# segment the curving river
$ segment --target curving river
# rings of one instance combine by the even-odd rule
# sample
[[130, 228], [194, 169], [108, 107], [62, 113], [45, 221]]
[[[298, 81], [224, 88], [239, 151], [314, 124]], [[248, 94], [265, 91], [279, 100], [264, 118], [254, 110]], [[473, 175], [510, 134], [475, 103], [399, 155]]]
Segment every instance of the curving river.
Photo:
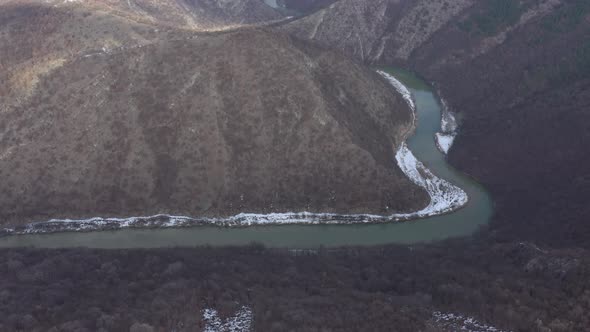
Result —
[[265, 4], [266, 4], [271, 7], [276, 9], [280, 8], [282, 8], [278, 5], [277, 0], [264, 0]]
[[441, 104], [431, 87], [412, 74], [399, 69], [386, 69], [409, 88], [415, 100], [418, 125], [414, 134], [407, 141], [408, 146], [415, 156], [427, 166], [433, 173], [463, 189], [469, 195], [469, 201], [465, 207], [452, 213], [412, 221], [396, 223], [352, 225], [304, 225], [256, 226], [237, 228], [227, 228], [212, 226], [203, 226], [188, 228], [150, 229], [125, 229], [114, 231], [88, 232], [74, 232], [47, 234], [15, 235], [0, 238], [0, 247], [19, 247], [28, 246], [46, 248], [81, 247], [104, 248], [143, 248], [208, 245], [242, 245], [256, 242], [272, 247], [309, 248], [357, 245], [373, 245], [393, 243], [404, 244], [427, 242], [449, 238], [470, 235], [490, 220], [493, 212], [491, 198], [485, 189], [471, 178], [458, 172], [446, 162], [445, 155], [438, 150], [433, 137], [441, 128]]

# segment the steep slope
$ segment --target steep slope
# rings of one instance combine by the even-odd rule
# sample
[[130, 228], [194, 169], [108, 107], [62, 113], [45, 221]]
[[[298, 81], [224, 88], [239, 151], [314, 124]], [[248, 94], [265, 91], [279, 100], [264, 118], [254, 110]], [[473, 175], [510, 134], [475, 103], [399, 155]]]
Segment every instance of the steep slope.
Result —
[[426, 0], [411, 1], [403, 0], [383, 0], [371, 1], [349, 0], [341, 0], [304, 18], [285, 25], [281, 28], [302, 38], [314, 40], [322, 44], [341, 49], [347, 53], [370, 63], [385, 61], [390, 63], [407, 60], [412, 51], [457, 14], [473, 4], [473, 0], [440, 1]]
[[122, 14], [138, 20], [146, 20], [160, 24], [199, 30], [215, 30], [261, 23], [281, 19], [283, 14], [267, 6], [260, 0], [133, 0], [120, 0], [114, 1], [96, 0], [98, 6], [105, 6]]
[[588, 105], [590, 71], [589, 66], [590, 4], [583, 0], [565, 0], [519, 1], [499, 0], [485, 1], [385, 0], [368, 3], [360, 0], [340, 0], [320, 12], [280, 27], [296, 36], [339, 49], [367, 63], [408, 66], [436, 84], [453, 110], [459, 113], [462, 124], [456, 145], [450, 152], [450, 161], [478, 179], [491, 189], [498, 204], [494, 227], [501, 232], [493, 232], [503, 239], [525, 239], [542, 241], [554, 245], [589, 245], [590, 224], [586, 218], [590, 211], [584, 199], [590, 194], [587, 170], [590, 166], [587, 144], [590, 140], [590, 116]]
[[371, 71], [338, 55], [279, 34], [247, 29], [243, 31], [221, 34], [203, 34], [191, 39], [153, 43], [146, 46], [75, 58], [39, 78], [38, 86], [24, 102], [2, 99], [3, 122], [0, 126], [0, 180], [4, 193], [0, 199], [2, 220], [16, 223], [60, 217], [121, 216], [167, 213], [191, 215], [229, 215], [241, 212], [266, 212], [296, 210], [382, 213], [417, 210], [427, 205], [428, 195], [409, 181], [395, 165], [394, 152], [412, 126], [412, 116], [402, 97], [395, 94], [387, 83]]
[[49, 57], [61, 57], [78, 56], [85, 52], [116, 48], [124, 45], [129, 46], [135, 43], [144, 43], [155, 34], [152, 26], [133, 22], [98, 11], [83, 10], [85, 8], [69, 8], [55, 7], [38, 4], [27, 4], [25, 5], [3, 5], [0, 14], [0, 42], [7, 47], [0, 48], [0, 68], [4, 71], [23, 62]]
[[22, 98], [32, 94], [41, 76], [50, 72], [72, 59], [90, 54], [103, 53], [143, 45], [162, 39], [182, 38], [186, 33], [170, 29], [157, 29], [151, 25], [139, 23], [117, 16], [110, 15], [106, 12], [92, 10], [85, 8], [76, 8], [56, 7], [39, 4], [29, 4], [23, 5], [10, 4], [1, 6], [0, 15], [0, 81], [1, 94]]
[[[542, 1], [538, 3], [525, 3], [500, 11], [496, 8], [481, 6], [459, 17], [456, 24], [450, 25], [415, 52], [413, 66], [434, 81], [439, 82], [442, 92], [449, 100], [453, 108], [463, 113], [463, 123], [456, 147], [450, 154], [451, 161], [483, 181], [496, 197], [499, 209], [495, 224], [497, 236], [502, 240], [527, 239], [558, 246], [589, 245], [590, 225], [590, 206], [586, 203], [590, 193], [588, 144], [590, 136], [590, 3], [586, 1]], [[490, 21], [481, 18], [490, 16], [496, 18]]]
[[42, 4], [65, 8], [82, 8], [105, 12], [141, 23], [161, 25], [194, 30], [216, 30], [239, 26], [263, 23], [283, 18], [281, 13], [267, 6], [260, 0], [49, 0], [45, 1], [39, 0], [0, 0], [0, 4]]

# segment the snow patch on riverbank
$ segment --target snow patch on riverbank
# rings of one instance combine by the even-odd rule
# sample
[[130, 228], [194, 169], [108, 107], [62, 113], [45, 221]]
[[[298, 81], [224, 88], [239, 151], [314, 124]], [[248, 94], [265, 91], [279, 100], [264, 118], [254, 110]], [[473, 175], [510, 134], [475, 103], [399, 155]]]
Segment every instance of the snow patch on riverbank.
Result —
[[441, 104], [441, 131], [435, 134], [435, 138], [436, 144], [438, 148], [442, 153], [447, 154], [452, 146], [457, 135], [458, 125], [455, 115], [449, 110], [448, 106], [442, 97], [440, 98]]
[[435, 134], [436, 143], [438, 148], [442, 153], [447, 154], [454, 142], [456, 135], [456, 133], [447, 134], [438, 132], [440, 133]]
[[436, 324], [445, 329], [452, 331], [479, 332], [508, 332], [479, 322], [473, 318], [451, 313], [433, 312], [433, 319]]
[[396, 155], [397, 162], [402, 171], [417, 185], [425, 189], [428, 193], [431, 199], [430, 203], [427, 207], [420, 211], [408, 214], [398, 214], [397, 217], [419, 218], [437, 215], [447, 213], [455, 210], [466, 204], [468, 200], [468, 195], [460, 188], [443, 179], [437, 177], [416, 158], [404, 142]]
[[416, 112], [416, 106], [412, 97], [412, 95], [408, 88], [402, 83], [393, 76], [383, 71], [378, 70], [377, 73], [384, 77], [395, 89], [397, 91], [402, 95], [403, 99], [407, 102], [411, 109], [413, 114]]
[[[431, 199], [430, 203], [427, 207], [420, 211], [408, 214], [401, 214], [395, 215], [395, 218], [420, 218], [447, 213], [455, 210], [465, 205], [468, 200], [468, 195], [460, 188], [444, 180], [437, 177], [418, 160], [404, 142], [400, 147], [396, 154], [396, 161], [401, 170], [417, 185], [425, 189], [428, 193]], [[442, 135], [449, 136], [438, 139], [438, 132], [436, 141], [439, 148], [443, 153], [446, 153], [454, 141], [457, 124], [454, 116], [449, 112], [445, 102], [441, 98], [442, 108], [441, 123]], [[401, 82], [391, 75], [383, 71], [376, 71], [381, 75], [389, 81], [389, 82], [404, 99], [410, 107], [414, 116], [414, 123], [416, 118], [416, 107], [410, 90]], [[443, 144], [446, 150], [440, 148]]]
[[387, 216], [368, 214], [344, 214], [297, 212], [262, 214], [244, 213], [226, 218], [215, 218], [205, 217], [195, 218], [184, 216], [175, 216], [163, 214], [143, 217], [117, 218], [65, 219], [56, 219], [3, 230], [0, 235], [13, 235], [36, 234], [75, 231], [88, 231], [111, 230], [130, 228], [173, 228], [201, 226], [206, 225], [228, 227], [239, 227], [259, 225], [279, 225], [302, 224], [312, 225], [325, 224], [348, 224], [371, 223], [397, 222], [449, 213], [460, 208], [468, 202], [468, 196], [463, 190], [444, 180], [437, 177], [418, 160], [404, 142], [396, 154], [396, 160], [400, 168], [409, 178], [413, 182], [426, 190], [430, 197], [430, 204], [420, 211], [409, 213], [400, 213]]
[[218, 311], [214, 309], [207, 309], [203, 310], [203, 320], [206, 324], [203, 332], [244, 332], [251, 331], [251, 329], [253, 318], [252, 310], [246, 306], [242, 306], [235, 315], [223, 321], [220, 317]]

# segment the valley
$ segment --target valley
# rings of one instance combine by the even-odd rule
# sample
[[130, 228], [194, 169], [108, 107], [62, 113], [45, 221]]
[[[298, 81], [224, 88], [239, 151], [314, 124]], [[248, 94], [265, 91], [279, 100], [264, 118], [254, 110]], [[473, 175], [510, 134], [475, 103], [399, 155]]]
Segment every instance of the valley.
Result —
[[[410, 165], [417, 163], [412, 159], [414, 154], [435, 174], [442, 177], [442, 183], [432, 182], [427, 186], [438, 189], [431, 193], [431, 203], [423, 211], [395, 216], [318, 214], [306, 213], [257, 215], [241, 214], [228, 219], [207, 219], [173, 216], [158, 216], [142, 218], [116, 219], [91, 219], [84, 221], [66, 220], [32, 224], [4, 231], [6, 236], [0, 239], [0, 246], [75, 247], [82, 243], [86, 246], [100, 248], [139, 248], [208, 245], [222, 246], [227, 245], [244, 245], [254, 242], [273, 247], [302, 248], [314, 248], [320, 246], [336, 247], [351, 245], [374, 245], [392, 243], [418, 243], [468, 235], [488, 223], [492, 213], [492, 202], [486, 191], [476, 182], [453, 169], [446, 161], [444, 154], [437, 149], [434, 139], [435, 135], [441, 128], [441, 104], [427, 84], [406, 72], [390, 69], [391, 73], [399, 75], [412, 92], [406, 90], [407, 99], [416, 110], [416, 121], [418, 125], [407, 141], [409, 149], [401, 147], [398, 153], [398, 163], [402, 164], [400, 152], [408, 154]], [[404, 171], [411, 177], [419, 177], [417, 169]], [[446, 185], [444, 181], [449, 181], [462, 188]], [[75, 232], [47, 235], [42, 233]], [[108, 232], [87, 232], [103, 230]], [[380, 72], [388, 78], [388, 73]]]
[[590, 325], [590, 175], [590, 45], [590, 2], [581, 0], [0, 0], [0, 331], [63, 332], [325, 331], [522, 332], [584, 332]]
[[[590, 162], [585, 143], [590, 141], [589, 98], [588, 43], [590, 6], [584, 0], [502, 1], [401, 1], [387, 0], [371, 2], [343, 0], [321, 9], [306, 18], [285, 24], [281, 29], [307, 40], [337, 49], [365, 63], [373, 65], [396, 65], [411, 69], [433, 84], [461, 124], [454, 146], [449, 152], [449, 161], [460, 170], [474, 177], [490, 190], [496, 204], [497, 212], [492, 222], [498, 240], [507, 241], [522, 239], [542, 242], [552, 246], [589, 246], [590, 225], [586, 216], [590, 213], [586, 199], [590, 194], [586, 171]], [[538, 224], [543, 224], [543, 232], [538, 232]]]

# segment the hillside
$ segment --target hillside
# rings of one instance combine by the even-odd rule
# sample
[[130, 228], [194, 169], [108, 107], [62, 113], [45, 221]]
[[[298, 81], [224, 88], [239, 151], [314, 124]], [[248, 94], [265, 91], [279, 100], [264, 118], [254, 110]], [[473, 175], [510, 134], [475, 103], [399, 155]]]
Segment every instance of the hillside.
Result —
[[346, 53], [369, 63], [385, 62], [389, 63], [407, 60], [414, 49], [423, 43], [457, 14], [472, 4], [473, 0], [443, 1], [421, 0], [415, 1], [401, 0], [382, 0], [372, 1], [350, 0], [340, 0], [310, 15], [280, 28], [302, 38], [314, 40], [321, 44], [340, 49]]
[[[586, 201], [590, 194], [590, 183], [588, 177], [590, 162], [587, 145], [590, 140], [590, 27], [590, 4], [586, 1], [545, 1], [536, 6], [532, 2], [504, 8], [479, 7], [461, 17], [416, 51], [412, 65], [432, 80], [438, 82], [443, 95], [448, 98], [454, 109], [463, 112], [463, 124], [456, 148], [450, 155], [451, 161], [479, 179], [492, 190], [499, 208], [495, 224], [500, 240], [524, 239], [559, 246], [589, 246], [590, 225], [588, 218], [590, 208]], [[490, 22], [481, 19], [482, 12], [497, 13]], [[441, 51], [442, 40], [446, 47]]]
[[[457, 142], [449, 155], [451, 163], [476, 178], [491, 190], [498, 207], [494, 225], [501, 239], [528, 239], [555, 245], [589, 245], [590, 226], [586, 217], [590, 212], [584, 198], [590, 194], [587, 172], [590, 162], [586, 144], [590, 141], [590, 115], [588, 106], [590, 83], [588, 36], [590, 32], [590, 6], [586, 0], [509, 1], [505, 0], [479, 1], [405, 1], [383, 0], [379, 1], [341, 0], [309, 16], [282, 26], [282, 30], [325, 46], [334, 47], [368, 64], [399, 65], [411, 68], [435, 84], [453, 110], [459, 113], [462, 125]], [[541, 224], [543, 232], [537, 232]]]
[[147, 0], [49, 0], [45, 1], [37, 0], [0, 0], [0, 5], [6, 6], [41, 5], [69, 9], [85, 9], [97, 13], [106, 13], [140, 23], [194, 30], [216, 30], [268, 22], [281, 19], [283, 15], [279, 12], [267, 6], [260, 0]]
[[382, 213], [417, 210], [428, 203], [428, 195], [412, 184], [395, 165], [394, 152], [412, 126], [411, 112], [401, 97], [375, 73], [334, 53], [259, 28], [227, 33], [203, 34], [190, 39], [153, 42], [144, 46], [86, 55], [65, 60], [52, 70], [43, 73], [26, 97], [5, 80], [2, 87], [13, 92], [0, 106], [5, 120], [0, 128], [0, 176], [5, 193], [0, 199], [2, 219], [20, 223], [60, 217], [127, 216], [166, 213], [199, 216], [224, 216], [245, 212], [309, 211], [358, 213], [363, 212]]
[[146, 0], [112, 1], [102, 0], [74, 1], [0, 0], [0, 45], [11, 45], [0, 49], [0, 69], [4, 72], [19, 64], [30, 61], [26, 66], [43, 67], [45, 62], [58, 62], [68, 58], [103, 51], [109, 51], [143, 45], [162, 39], [166, 40], [187, 38], [199, 32], [224, 30], [272, 22], [282, 19], [282, 14], [256, 0], [209, 1], [152, 1]]

